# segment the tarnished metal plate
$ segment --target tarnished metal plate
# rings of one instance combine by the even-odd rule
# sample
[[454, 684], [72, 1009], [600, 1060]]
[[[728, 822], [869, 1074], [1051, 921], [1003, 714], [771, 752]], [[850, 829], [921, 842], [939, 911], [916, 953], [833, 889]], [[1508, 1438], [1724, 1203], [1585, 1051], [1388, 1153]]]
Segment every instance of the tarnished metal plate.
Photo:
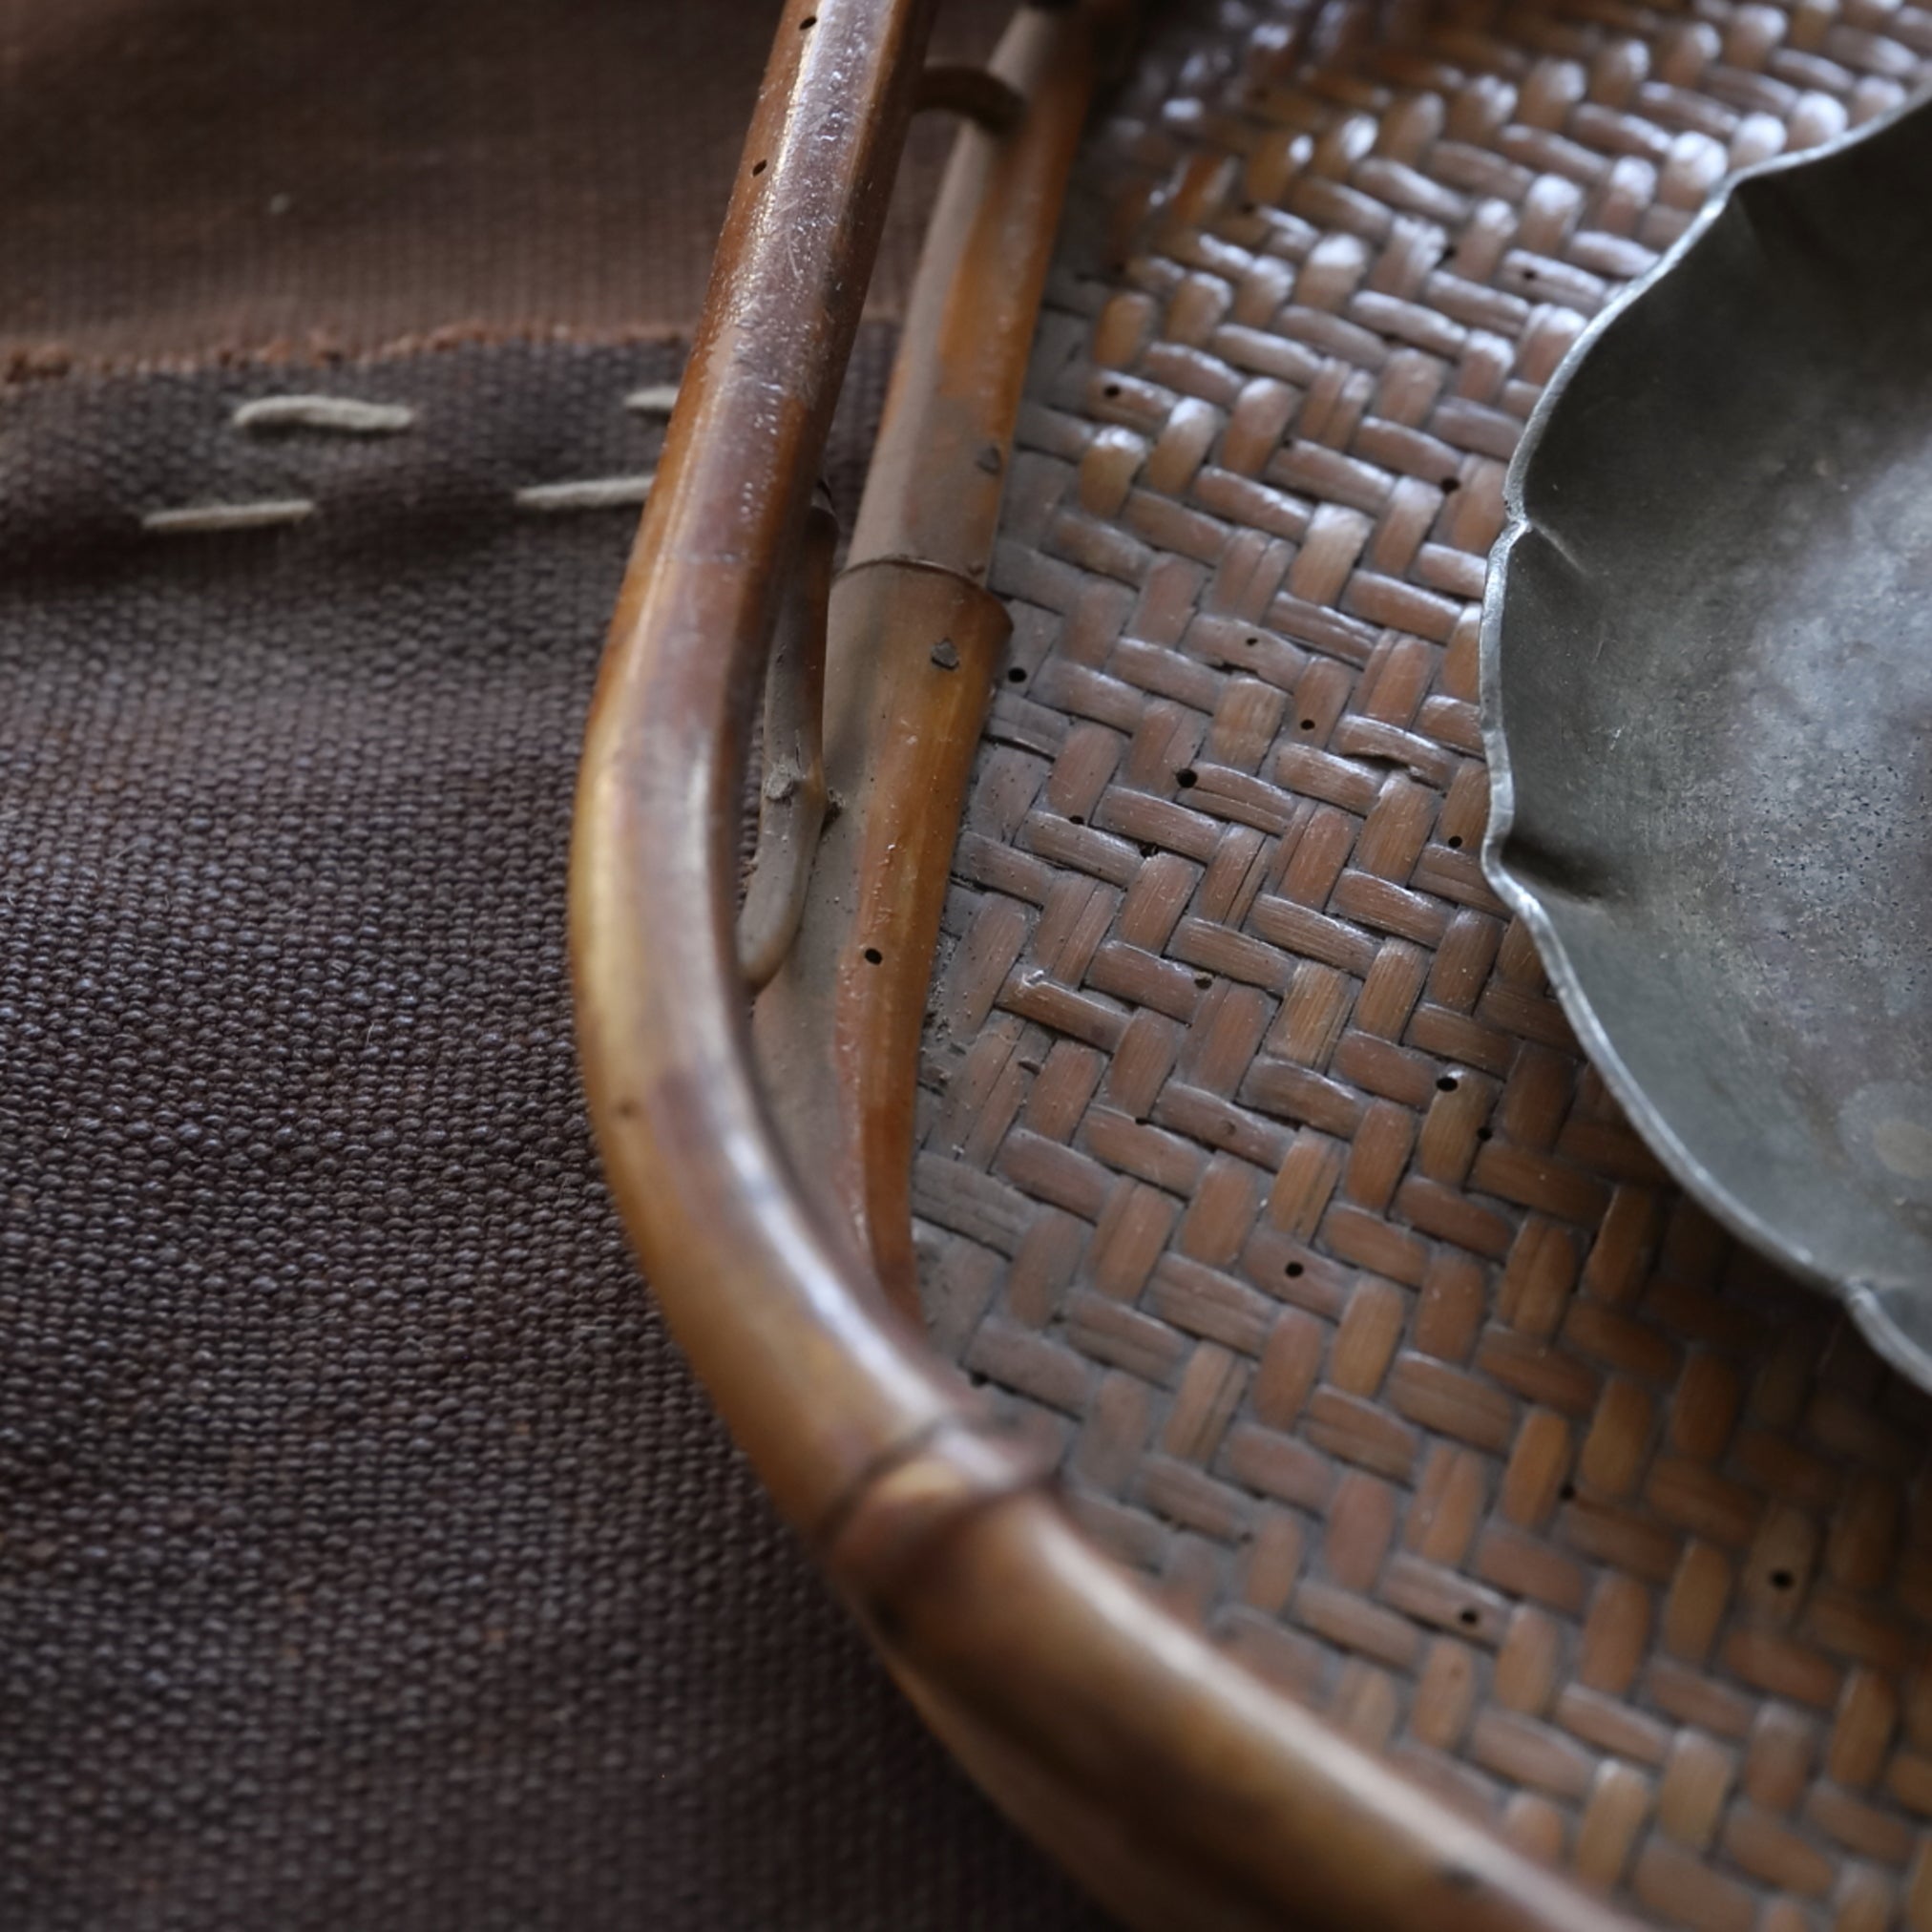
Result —
[[1572, 1023], [1637, 1126], [1681, 1181], [1724, 1223], [1803, 1278], [1840, 1296], [1886, 1355], [1932, 1387], [1932, 105], [1921, 103], [1823, 151], [1746, 174], [1647, 281], [1586, 333], [1549, 387], [1519, 450], [1485, 605], [1481, 677], [1494, 800], [1483, 862], [1494, 886], [1528, 922]]

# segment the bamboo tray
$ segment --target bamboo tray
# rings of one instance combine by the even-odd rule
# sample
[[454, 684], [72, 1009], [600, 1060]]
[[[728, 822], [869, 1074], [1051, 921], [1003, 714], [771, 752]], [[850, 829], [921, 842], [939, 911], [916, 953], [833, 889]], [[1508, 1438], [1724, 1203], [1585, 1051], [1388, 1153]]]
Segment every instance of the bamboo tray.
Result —
[[[1176, 7], [1159, 21], [1074, 166], [1073, 216], [1048, 260], [1045, 239], [1091, 87], [1123, 42], [1115, 7], [1026, 10], [977, 98], [933, 229], [850, 567], [830, 598], [823, 753], [812, 727], [825, 546], [810, 485], [931, 9], [889, 0], [790, 0], [741, 171], [718, 270], [607, 656], [579, 795], [572, 916], [583, 1058], [601, 1150], [647, 1274], [737, 1435], [927, 1716], [1007, 1808], [1131, 1922], [1141, 1925], [1932, 1927], [1932, 1515], [1922, 1480], [1927, 1408], [1827, 1309], [1737, 1249], [1667, 1181], [1576, 1049], [1524, 931], [1489, 892], [1476, 858], [1488, 805], [1477, 714], [1478, 608], [1507, 461], [1540, 389], [1593, 314], [1681, 235], [1730, 171], [1896, 108], [1932, 55], [1932, 14], [1886, 6]], [[775, 629], [758, 863], [759, 932], [738, 930], [740, 805], [755, 701]], [[751, 1015], [740, 960], [780, 959]], [[821, 784], [842, 808], [814, 841]]]

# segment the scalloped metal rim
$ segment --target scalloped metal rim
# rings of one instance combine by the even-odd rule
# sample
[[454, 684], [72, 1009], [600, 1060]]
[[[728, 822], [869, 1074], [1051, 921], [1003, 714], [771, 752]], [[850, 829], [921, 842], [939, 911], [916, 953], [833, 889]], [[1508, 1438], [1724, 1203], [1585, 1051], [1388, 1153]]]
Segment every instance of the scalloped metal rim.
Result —
[[1572, 381], [1606, 331], [1639, 308], [1656, 286], [1686, 265], [1711, 232], [1732, 212], [1741, 185], [1823, 164], [1919, 113], [1932, 114], [1932, 89], [1819, 146], [1772, 158], [1731, 177], [1665, 256], [1591, 321], [1563, 359], [1530, 414], [1504, 478], [1505, 528], [1493, 549], [1482, 603], [1479, 651], [1481, 732], [1490, 777], [1491, 808], [1480, 854], [1483, 872], [1496, 892], [1527, 926], [1565, 1016], [1584, 1048], [1633, 1124], [1674, 1179], [1729, 1230], [1806, 1283], [1841, 1301], [1864, 1336], [1883, 1358], [1922, 1386], [1932, 1390], [1932, 1355], [1900, 1329], [1869, 1285], [1837, 1276], [1785, 1230], [1767, 1223], [1721, 1185], [1679, 1136], [1618, 1052], [1536, 890], [1509, 870], [1505, 855], [1517, 815], [1515, 780], [1501, 715], [1500, 661], [1512, 551], [1534, 521], [1523, 507], [1528, 477]]

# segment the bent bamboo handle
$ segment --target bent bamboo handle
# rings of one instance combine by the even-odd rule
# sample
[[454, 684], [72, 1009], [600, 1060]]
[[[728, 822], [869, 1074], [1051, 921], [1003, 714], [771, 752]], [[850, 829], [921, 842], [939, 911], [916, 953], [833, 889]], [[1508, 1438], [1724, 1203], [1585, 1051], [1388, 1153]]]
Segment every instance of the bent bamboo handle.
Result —
[[[614, 1197], [678, 1336], [784, 1512], [803, 1530], [927, 1711], [1009, 1804], [1124, 1914], [1144, 1926], [1410, 1926], [1437, 1932], [1605, 1932], [1622, 1922], [1504, 1847], [1230, 1663], [1160, 1609], [1085, 1543], [1052, 1498], [1041, 1470], [1001, 1439], [976, 1397], [889, 1305], [852, 1218], [801, 1176], [755, 1065], [735, 941], [736, 837], [748, 729], [789, 559], [795, 555], [917, 82], [934, 0], [789, 0], [751, 126], [701, 327], [611, 633], [584, 750], [572, 864], [571, 922], [581, 1054], [594, 1124]], [[1092, 79], [1098, 6], [1026, 11], [1017, 32], [1040, 74]], [[934, 365], [943, 401], [951, 363], [911, 325], [906, 368]], [[1029, 115], [1004, 139], [1026, 142], [1041, 125]], [[931, 504], [909, 476], [908, 503]]]

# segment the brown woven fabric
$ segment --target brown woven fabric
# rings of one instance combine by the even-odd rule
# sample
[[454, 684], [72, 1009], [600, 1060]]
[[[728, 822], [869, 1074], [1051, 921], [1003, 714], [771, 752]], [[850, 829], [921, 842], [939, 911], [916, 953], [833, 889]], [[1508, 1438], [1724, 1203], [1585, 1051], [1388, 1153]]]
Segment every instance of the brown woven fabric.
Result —
[[994, 583], [1016, 606], [1016, 667], [992, 719], [961, 847], [928, 1052], [917, 1200], [940, 1343], [1027, 1406], [1093, 1532], [1250, 1664], [1509, 1837], [1661, 1922], [1712, 1929], [1932, 1925], [1932, 1494], [1924, 1476], [1929, 1408], [1816, 1302], [1739, 1251], [1667, 1185], [1578, 1055], [1522, 930], [1506, 923], [1476, 863], [1487, 808], [1476, 706], [1476, 611], [1506, 460], [1541, 386], [1591, 313], [1679, 234], [1729, 166], [1817, 139], [1897, 101], [1932, 55], [1932, 12], [1857, 0], [1654, 9], [1607, 0], [1547, 7], [1228, 7], [1176, 17], [1082, 167], [1092, 216], [1065, 250], [1036, 361]]
[[[636, 512], [519, 509], [517, 489], [647, 469], [662, 429], [621, 400], [676, 373], [669, 350], [462, 349], [324, 371], [257, 370], [48, 384], [11, 397], [0, 451], [0, 1922], [10, 1932], [602, 1932], [1099, 1924], [945, 1763], [775, 1524], [657, 1323], [597, 1178], [577, 1087], [562, 949], [564, 860], [582, 714]], [[387, 436], [237, 429], [237, 403], [296, 387], [414, 409], [413, 426]], [[304, 522], [229, 534], [143, 532], [142, 516], [188, 506], [305, 499]], [[832, 475], [848, 513], [889, 344], [868, 332]]]
[[[273, 345], [359, 350], [449, 328], [598, 337], [687, 331], [695, 322], [755, 90], [778, 15], [777, 0], [319, 0], [293, 6], [249, 0], [0, 0], [0, 360], [37, 368], [257, 350]], [[931, 119], [915, 131], [872, 293], [875, 313], [896, 314], [951, 131]], [[940, 57], [981, 58], [1011, 10], [1004, 0], [947, 0], [934, 37]]]

